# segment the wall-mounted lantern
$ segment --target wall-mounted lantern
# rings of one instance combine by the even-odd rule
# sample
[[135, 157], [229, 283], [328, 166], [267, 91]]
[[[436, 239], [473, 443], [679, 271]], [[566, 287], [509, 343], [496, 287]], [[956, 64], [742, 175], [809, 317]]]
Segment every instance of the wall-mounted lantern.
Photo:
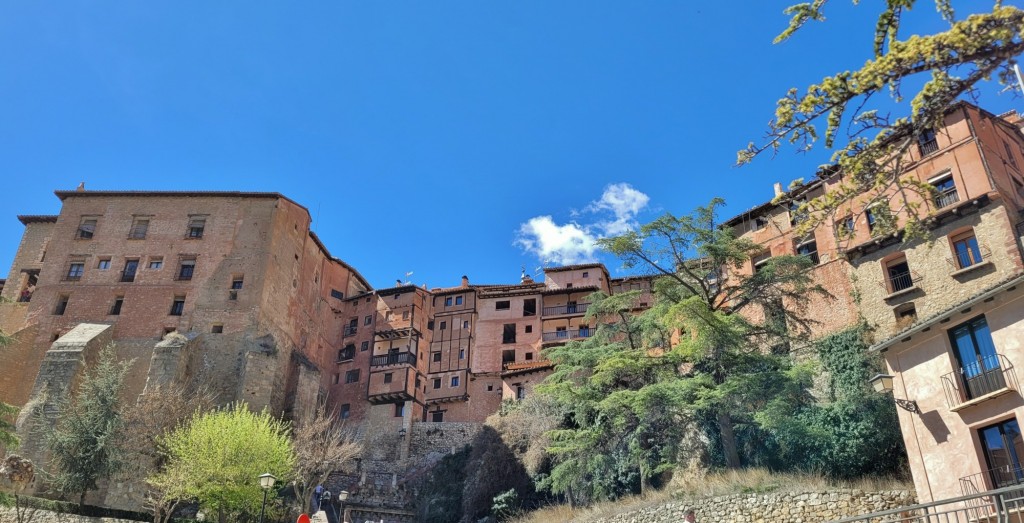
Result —
[[[879, 393], [883, 394], [892, 393], [894, 389], [893, 382], [894, 376], [880, 373], [869, 380], [874, 390]], [[893, 397], [896, 405], [910, 412], [920, 414], [920, 410], [915, 400], [900, 399]]]

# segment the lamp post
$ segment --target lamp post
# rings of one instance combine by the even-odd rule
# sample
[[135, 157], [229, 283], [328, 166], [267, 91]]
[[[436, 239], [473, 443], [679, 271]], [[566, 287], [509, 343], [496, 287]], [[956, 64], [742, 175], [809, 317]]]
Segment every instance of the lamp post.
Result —
[[264, 491], [263, 501], [259, 521], [260, 523], [264, 522], [265, 509], [268, 491], [274, 486], [277, 478], [268, 472], [259, 476], [259, 482], [260, 486]]
[[340, 505], [341, 517], [341, 523], [347, 523], [346, 511], [344, 506], [349, 496], [349, 492], [345, 490], [339, 491], [338, 497]]

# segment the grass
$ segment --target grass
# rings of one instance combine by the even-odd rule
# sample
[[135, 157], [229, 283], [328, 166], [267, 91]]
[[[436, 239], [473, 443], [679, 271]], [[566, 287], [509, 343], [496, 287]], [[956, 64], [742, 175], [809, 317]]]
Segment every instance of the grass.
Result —
[[598, 520], [674, 501], [751, 493], [761, 494], [779, 492], [817, 492], [839, 489], [857, 489], [865, 491], [910, 490], [914, 486], [903, 479], [878, 477], [845, 481], [829, 479], [819, 475], [806, 473], [776, 473], [761, 469], [745, 469], [716, 472], [697, 478], [674, 479], [667, 488], [640, 496], [630, 496], [611, 502], [603, 502], [587, 507], [570, 507], [566, 505], [553, 505], [520, 516], [512, 523], [549, 523]]

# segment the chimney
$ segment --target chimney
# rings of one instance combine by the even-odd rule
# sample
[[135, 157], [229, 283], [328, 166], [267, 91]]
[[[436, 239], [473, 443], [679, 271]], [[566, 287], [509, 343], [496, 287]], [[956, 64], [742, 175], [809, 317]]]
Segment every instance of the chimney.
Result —
[[83, 180], [76, 188], [76, 192], [85, 192], [85, 183]]
[[401, 279], [397, 279], [396, 282], [396, 287], [400, 287], [404, 284], [403, 283]]
[[532, 277], [525, 272], [525, 266], [522, 270], [521, 275], [521, 284], [530, 284], [534, 283]]
[[469, 284], [469, 280], [467, 275], [463, 275], [461, 279], [461, 287], [464, 288], [468, 288]]
[[782, 185], [780, 182], [776, 182], [773, 187], [774, 189], [774, 197], [778, 197], [784, 194], [782, 187]]

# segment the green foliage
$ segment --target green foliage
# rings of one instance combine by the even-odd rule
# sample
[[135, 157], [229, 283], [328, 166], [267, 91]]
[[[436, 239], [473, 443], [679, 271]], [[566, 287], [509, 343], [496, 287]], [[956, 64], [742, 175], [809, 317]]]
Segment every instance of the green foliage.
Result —
[[119, 401], [121, 388], [130, 363], [116, 361], [114, 346], [109, 346], [101, 351], [99, 360], [95, 367], [86, 371], [83, 380], [72, 401], [67, 402], [60, 408], [59, 423], [47, 439], [52, 458], [53, 486], [64, 494], [76, 493], [80, 495], [80, 503], [84, 501], [86, 493], [96, 489], [99, 481], [109, 478], [123, 467], [122, 450], [119, 446], [119, 433], [122, 424]]
[[906, 459], [894, 406], [890, 398], [875, 393], [867, 386], [870, 375], [877, 371], [878, 363], [867, 353], [863, 325], [821, 339], [815, 343], [819, 357], [829, 376], [829, 403], [806, 405], [796, 411], [765, 412], [764, 424], [773, 435], [781, 463], [788, 467], [817, 471], [832, 477], [848, 478], [871, 474], [892, 474], [898, 472]]
[[[265, 411], [256, 414], [240, 403], [223, 409], [202, 414], [161, 439], [162, 449], [167, 461], [163, 469], [147, 480], [169, 498], [195, 500], [208, 512], [229, 516], [233, 522], [245, 514], [253, 514], [260, 509], [264, 493], [259, 485], [258, 476], [266, 472], [274, 475], [282, 486], [290, 482], [295, 464], [295, 456], [289, 435], [288, 424], [273, 417]], [[269, 499], [273, 500], [277, 494], [272, 488]]]
[[504, 521], [508, 519], [515, 513], [519, 506], [517, 491], [514, 489], [510, 489], [500, 493], [493, 498], [492, 503], [491, 512], [498, 521]]
[[[826, 148], [835, 148], [832, 160], [844, 177], [825, 195], [808, 202], [803, 209], [811, 218], [799, 226], [805, 233], [828, 219], [834, 219], [856, 197], [861, 204], [886, 202], [904, 222], [908, 239], [924, 232], [920, 227], [923, 209], [917, 200], [905, 196], [913, 193], [928, 201], [931, 189], [917, 180], [902, 177], [910, 150], [924, 133], [941, 129], [949, 105], [995, 75], [1003, 85], [1014, 81], [1011, 66], [1024, 50], [1024, 11], [993, 0], [991, 12], [980, 12], [957, 20], [950, 0], [935, 0], [936, 11], [949, 28], [930, 35], [912, 35], [900, 40], [899, 31], [917, 0], [884, 0], [873, 31], [873, 53], [859, 70], [837, 72], [802, 90], [793, 88], [779, 101], [765, 141], [751, 144], [737, 154], [738, 164], [744, 164], [766, 151], [777, 152], [787, 141], [801, 151], [810, 150], [823, 135]], [[828, 0], [815, 0], [787, 8], [790, 24], [775, 41], [790, 39], [806, 23], [825, 20], [824, 10]], [[892, 102], [902, 106], [904, 117], [888, 118]], [[920, 88], [907, 89], [907, 79]], [[875, 100], [888, 94], [891, 100]]]
[[[594, 336], [544, 351], [556, 368], [537, 391], [559, 403], [568, 415], [560, 427], [548, 433], [553, 464], [549, 474], [540, 479], [540, 486], [579, 502], [612, 499], [653, 486], [678, 465], [683, 442], [694, 433], [705, 431], [700, 423], [710, 421], [725, 463], [732, 467], [758, 462], [758, 447], [743, 451], [741, 443], [767, 438], [763, 420], [773, 412], [793, 412], [812, 402], [808, 390], [813, 368], [793, 364], [785, 350], [791, 341], [805, 337], [811, 324], [797, 313], [817, 289], [808, 278], [809, 259], [782, 255], [771, 259], [752, 276], [738, 271], [764, 248], [718, 225], [715, 212], [722, 200], [715, 200], [686, 217], [665, 216], [620, 237], [602, 240], [602, 246], [620, 256], [626, 267], [643, 267], [656, 275], [653, 307], [635, 314], [642, 296], [638, 292], [609, 296], [599, 292], [589, 297], [588, 322], [598, 325]], [[739, 312], [765, 310], [764, 321], [754, 323]], [[671, 345], [672, 333], [679, 333], [677, 344]]]
[[18, 444], [18, 439], [16, 433], [16, 428], [13, 422], [19, 410], [20, 409], [2, 402], [0, 402], [0, 449], [6, 448], [11, 449], [16, 448]]

